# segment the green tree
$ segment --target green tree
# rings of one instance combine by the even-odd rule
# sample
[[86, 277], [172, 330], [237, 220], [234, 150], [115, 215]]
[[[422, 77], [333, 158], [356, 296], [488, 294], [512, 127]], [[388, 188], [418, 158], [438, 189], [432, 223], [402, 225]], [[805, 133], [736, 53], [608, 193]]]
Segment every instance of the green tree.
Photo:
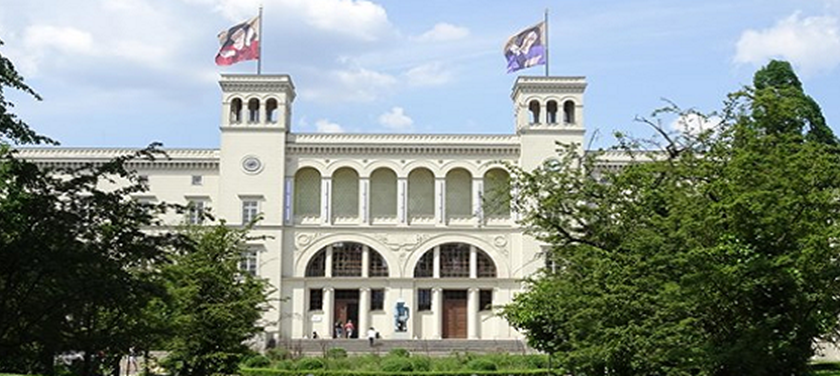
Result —
[[268, 293], [267, 282], [239, 269], [239, 264], [246, 250], [247, 228], [243, 230], [230, 228], [222, 224], [217, 226], [188, 228], [188, 233], [195, 243], [195, 249], [180, 253], [174, 257], [173, 263], [164, 269], [164, 276], [167, 281], [173, 304], [171, 308], [172, 335], [168, 347], [170, 354], [165, 363], [174, 374], [195, 376], [236, 373], [238, 363], [249, 350], [244, 343], [263, 330], [258, 324], [266, 305]]
[[555, 272], [547, 270], [528, 281], [529, 289], [503, 310], [503, 315], [526, 334], [532, 346], [556, 355], [574, 375], [802, 375], [815, 349], [814, 339], [827, 338], [837, 330], [840, 305], [834, 295], [840, 286], [840, 254], [835, 243], [840, 231], [836, 220], [840, 206], [840, 160], [831, 130], [814, 131], [822, 118], [803, 96], [798, 80], [786, 64], [774, 62], [756, 73], [756, 86], [730, 96], [719, 128], [699, 135], [669, 135], [666, 152], [646, 153], [630, 151], [636, 144], [625, 140], [618, 146], [637, 161], [614, 174], [596, 169], [597, 156], [577, 157], [570, 148], [563, 161], [532, 171], [515, 171], [514, 184], [520, 189], [513, 206], [524, 214], [524, 223], [532, 234], [551, 245], [551, 256], [557, 267]]
[[[84, 357], [79, 373], [85, 375], [97, 372], [104, 362], [111, 365], [132, 346], [143, 346], [149, 328], [143, 316], [146, 304], [165, 293], [162, 284], [155, 281], [155, 265], [165, 260], [164, 253], [167, 248], [184, 244], [180, 236], [145, 232], [146, 228], [159, 225], [158, 215], [172, 206], [143, 204], [130, 198], [131, 194], [146, 190], [129, 167], [136, 158], [153, 158], [160, 153], [155, 145], [135, 153], [102, 163], [62, 168], [43, 168], [18, 158], [11, 145], [57, 143], [38, 134], [9, 111], [14, 105], [3, 97], [3, 88], [16, 89], [40, 99], [34, 91], [24, 83], [8, 59], [0, 55], [0, 261], [0, 371], [14, 371], [24, 373], [52, 373], [55, 354], [65, 351], [83, 351]], [[109, 181], [121, 181], [121, 188], [101, 189]]]

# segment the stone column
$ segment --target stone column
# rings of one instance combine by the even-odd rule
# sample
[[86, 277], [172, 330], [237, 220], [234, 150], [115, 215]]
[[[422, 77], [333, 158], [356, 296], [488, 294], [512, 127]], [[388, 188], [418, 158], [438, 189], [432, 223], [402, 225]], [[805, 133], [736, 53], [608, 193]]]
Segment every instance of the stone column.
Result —
[[324, 338], [332, 338], [334, 333], [334, 326], [335, 322], [334, 313], [334, 302], [333, 295], [334, 289], [331, 287], [327, 287], [323, 289], [322, 299], [323, 299], [322, 305], [324, 313], [325, 327], [327, 332], [319, 335]]
[[397, 182], [397, 196], [398, 194], [397, 211], [398, 223], [401, 225], [408, 225], [408, 200], [407, 177], [398, 177]]
[[327, 176], [328, 177], [322, 177], [321, 186], [322, 197], [321, 198], [321, 209], [320, 213], [321, 217], [321, 223], [324, 225], [329, 225], [331, 222], [331, 177]]
[[471, 245], [470, 247], [469, 260], [469, 278], [474, 279], [478, 277], [477, 252], [476, 247]]
[[467, 339], [478, 339], [479, 309], [479, 290], [476, 286], [468, 289], [467, 306]]
[[442, 327], [443, 305], [443, 291], [441, 287], [436, 287], [432, 289], [432, 304], [431, 309], [434, 317], [430, 335], [432, 339], [442, 339]]
[[477, 177], [473, 177], [472, 182], [472, 192], [473, 206], [472, 211], [474, 214], [475, 220], [475, 224], [480, 227], [483, 223], [483, 219], [484, 215], [483, 210], [482, 196], [483, 186], [483, 180], [481, 176]]
[[362, 245], [361, 272], [361, 278], [369, 278], [370, 252], [369, 247], [366, 245]]
[[440, 271], [441, 267], [440, 262], [440, 246], [435, 246], [433, 250], [433, 278], [440, 278]]
[[435, 203], [435, 224], [439, 226], [446, 226], [446, 219], [445, 221], [446, 213], [445, 202], [446, 196], [445, 192], [446, 190], [445, 177], [436, 177], [434, 187], [435, 191], [434, 195]]
[[361, 288], [359, 298], [359, 314], [356, 332], [358, 333], [358, 338], [366, 338], [367, 329], [370, 327], [370, 323], [369, 318], [370, 314], [371, 288]]
[[332, 277], [332, 265], [333, 253], [333, 249], [332, 245], [328, 246], [327, 247], [325, 253], [326, 253], [325, 258], [325, 277], [330, 278], [328, 277]]
[[364, 177], [359, 179], [359, 191], [360, 195], [359, 200], [359, 213], [362, 225], [366, 225], [370, 223], [370, 215], [369, 211], [370, 205], [370, 197], [371, 195], [369, 191], [370, 186], [368, 177]]
[[286, 177], [285, 181], [284, 204], [283, 215], [285, 225], [290, 225], [294, 223], [293, 214], [293, 201], [294, 196], [293, 192], [294, 188], [294, 177]]

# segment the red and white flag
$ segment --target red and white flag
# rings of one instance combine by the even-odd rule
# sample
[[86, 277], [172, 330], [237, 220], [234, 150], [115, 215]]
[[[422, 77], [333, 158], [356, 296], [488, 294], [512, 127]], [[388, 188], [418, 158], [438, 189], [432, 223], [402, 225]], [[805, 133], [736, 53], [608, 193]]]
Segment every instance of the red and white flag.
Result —
[[218, 36], [221, 47], [215, 59], [216, 64], [222, 66], [227, 66], [242, 61], [259, 59], [260, 50], [259, 45], [260, 42], [259, 15], [247, 21], [240, 23], [220, 32]]

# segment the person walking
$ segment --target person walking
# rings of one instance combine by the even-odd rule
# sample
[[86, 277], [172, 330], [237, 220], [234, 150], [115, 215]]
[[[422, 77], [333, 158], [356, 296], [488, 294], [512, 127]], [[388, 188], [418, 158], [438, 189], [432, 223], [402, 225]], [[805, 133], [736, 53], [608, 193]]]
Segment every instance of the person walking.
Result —
[[374, 345], [375, 338], [377, 337], [377, 333], [374, 327], [370, 327], [367, 332], [367, 336], [369, 343], [370, 347], [373, 347]]
[[348, 339], [353, 337], [353, 333], [355, 329], [355, 327], [352, 321], [348, 319], [346, 325], [345, 323], [344, 328], [345, 334]]

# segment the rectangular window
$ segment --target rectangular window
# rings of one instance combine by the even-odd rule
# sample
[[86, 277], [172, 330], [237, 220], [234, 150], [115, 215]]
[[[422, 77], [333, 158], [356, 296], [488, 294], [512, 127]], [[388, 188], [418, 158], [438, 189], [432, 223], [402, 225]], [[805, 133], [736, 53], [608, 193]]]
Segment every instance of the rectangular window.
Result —
[[385, 293], [384, 289], [371, 289], [371, 298], [370, 311], [379, 311], [384, 310], [384, 305]]
[[247, 224], [254, 220], [257, 216], [259, 211], [258, 204], [257, 200], [242, 200], [242, 223]]
[[323, 289], [309, 289], [309, 311], [318, 311], [323, 309]]
[[492, 304], [493, 290], [488, 289], [486, 290], [483, 289], [479, 291], [479, 310], [483, 311], [492, 310]]
[[199, 175], [192, 175], [191, 180], [191, 184], [199, 186], [203, 184], [203, 176]]
[[417, 289], [417, 299], [418, 311], [430, 311], [432, 304], [432, 293], [431, 289]]
[[149, 183], [149, 177], [146, 175], [138, 175], [138, 183], [140, 183], [146, 185]]
[[257, 250], [254, 248], [250, 248], [242, 252], [239, 266], [240, 270], [253, 276], [257, 276]]
[[190, 200], [188, 204], [188, 212], [187, 221], [189, 224], [198, 225], [203, 223], [205, 208], [205, 202], [201, 200]]

